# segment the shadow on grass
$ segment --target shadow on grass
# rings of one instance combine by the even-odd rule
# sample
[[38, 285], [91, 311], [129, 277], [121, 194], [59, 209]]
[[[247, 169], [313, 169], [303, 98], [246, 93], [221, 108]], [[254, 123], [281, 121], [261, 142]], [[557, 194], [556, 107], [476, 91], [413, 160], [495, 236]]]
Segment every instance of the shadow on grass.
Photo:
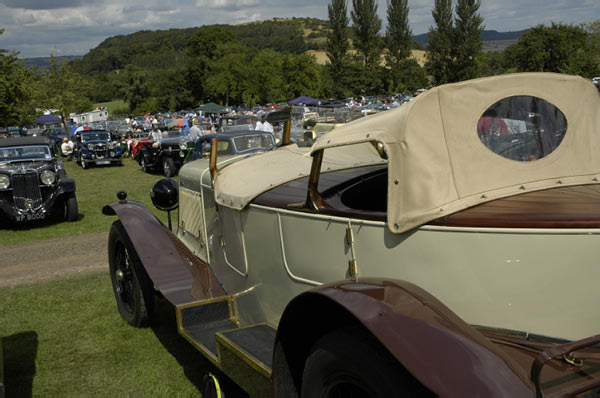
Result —
[[2, 338], [3, 345], [4, 375], [5, 393], [7, 397], [32, 397], [33, 381], [36, 374], [36, 367], [35, 363], [38, 349], [38, 336], [36, 332], [30, 331], [15, 334]]
[[203, 391], [203, 385], [204, 376], [210, 372], [217, 376], [227, 398], [237, 398], [248, 397], [248, 395], [225, 375], [221, 372], [186, 340], [177, 332], [177, 326], [175, 309], [166, 299], [156, 297], [155, 306], [151, 328], [161, 343], [167, 350], [177, 361], [181, 365], [188, 380], [197, 388], [199, 392]]

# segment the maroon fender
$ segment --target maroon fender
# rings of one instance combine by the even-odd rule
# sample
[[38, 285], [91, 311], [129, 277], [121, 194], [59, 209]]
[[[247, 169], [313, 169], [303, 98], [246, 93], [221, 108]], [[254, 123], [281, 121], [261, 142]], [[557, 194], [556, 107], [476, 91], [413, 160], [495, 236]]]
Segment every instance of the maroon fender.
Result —
[[527, 372], [480, 333], [467, 324], [437, 299], [419, 287], [404, 281], [360, 278], [356, 281], [343, 281], [325, 285], [302, 294], [291, 301], [284, 312], [279, 324], [274, 361], [275, 388], [278, 392], [278, 373], [298, 387], [302, 373], [301, 369], [312, 344], [323, 334], [334, 328], [343, 327], [359, 323], [372, 333], [383, 345], [420, 383], [438, 396], [447, 397], [471, 396], [492, 397], [532, 397], [535, 391]]
[[117, 215], [126, 231], [146, 271], [156, 287], [172, 304], [177, 305], [203, 299], [225, 295], [224, 291], [214, 276], [208, 265], [198, 259], [179, 241], [177, 237], [158, 220], [144, 204], [134, 201], [121, 200], [105, 206], [101, 211], [106, 215]]

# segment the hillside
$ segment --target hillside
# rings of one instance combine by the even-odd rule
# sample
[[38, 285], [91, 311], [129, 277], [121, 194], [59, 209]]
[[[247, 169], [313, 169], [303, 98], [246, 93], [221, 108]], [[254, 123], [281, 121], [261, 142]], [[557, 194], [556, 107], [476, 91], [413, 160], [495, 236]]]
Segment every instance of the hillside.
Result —
[[[185, 50], [189, 39], [199, 31], [200, 27], [150, 31], [145, 30], [126, 35], [119, 35], [108, 38], [91, 50], [84, 57], [74, 56], [59, 57], [74, 61], [73, 66], [82, 73], [108, 72], [121, 69], [130, 64], [147, 69], [165, 69], [182, 66], [186, 63]], [[284, 53], [303, 53], [308, 52], [315, 55], [318, 63], [322, 64], [326, 62], [326, 56], [324, 52], [329, 22], [314, 18], [274, 18], [270, 20], [234, 25], [215, 25], [231, 30], [242, 43], [260, 49], [268, 48]], [[512, 32], [498, 32], [494, 30], [487, 30], [482, 33], [484, 44], [484, 51], [500, 50], [517, 41], [524, 31]], [[43, 68], [49, 66], [49, 57], [24, 59], [27, 65]], [[426, 45], [428, 33], [413, 36], [413, 41]], [[414, 50], [412, 55], [422, 64], [424, 59], [423, 52]]]
[[[512, 44], [516, 43], [521, 36], [526, 30], [517, 31], [501, 32], [494, 30], [484, 30], [481, 35], [481, 38], [483, 42], [483, 51], [489, 51], [500, 50]], [[413, 40], [423, 45], [427, 45], [428, 39], [428, 33], [424, 33], [414, 36], [413, 35]]]

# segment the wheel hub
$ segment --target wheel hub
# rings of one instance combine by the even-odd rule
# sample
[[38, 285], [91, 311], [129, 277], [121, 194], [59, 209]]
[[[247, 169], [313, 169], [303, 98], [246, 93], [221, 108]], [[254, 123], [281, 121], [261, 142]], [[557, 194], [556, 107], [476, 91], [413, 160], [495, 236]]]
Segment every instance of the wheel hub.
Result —
[[117, 270], [115, 273], [115, 277], [118, 282], [122, 282], [124, 279], [124, 274], [122, 270]]

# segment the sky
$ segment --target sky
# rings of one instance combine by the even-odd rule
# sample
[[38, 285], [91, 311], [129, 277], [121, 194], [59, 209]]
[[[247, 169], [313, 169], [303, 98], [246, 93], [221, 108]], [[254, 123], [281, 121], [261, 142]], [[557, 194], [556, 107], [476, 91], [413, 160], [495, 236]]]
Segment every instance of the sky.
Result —
[[[120, 0], [0, 0], [0, 29], [6, 30], [0, 37], [0, 48], [19, 51], [19, 58], [42, 57], [53, 55], [83, 55], [109, 37], [144, 30], [157, 30], [217, 24], [234, 24], [278, 18], [299, 17], [312, 17], [328, 20], [327, 7], [330, 1], [324, 0]], [[521, 30], [540, 24], [550, 25], [552, 22], [577, 25], [600, 20], [600, 0], [481, 0], [480, 14], [483, 18], [486, 29], [504, 32]], [[408, 0], [410, 26], [414, 34], [426, 33], [433, 24], [431, 12], [435, 0]], [[387, 0], [378, 0], [378, 13], [386, 26]], [[348, 10], [352, 7], [352, 1], [348, 0]]]

